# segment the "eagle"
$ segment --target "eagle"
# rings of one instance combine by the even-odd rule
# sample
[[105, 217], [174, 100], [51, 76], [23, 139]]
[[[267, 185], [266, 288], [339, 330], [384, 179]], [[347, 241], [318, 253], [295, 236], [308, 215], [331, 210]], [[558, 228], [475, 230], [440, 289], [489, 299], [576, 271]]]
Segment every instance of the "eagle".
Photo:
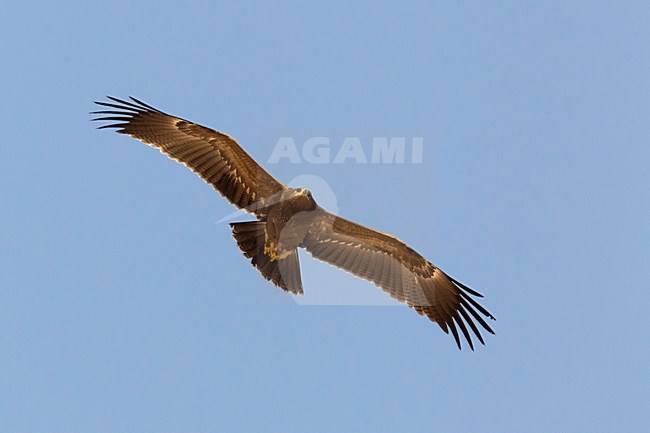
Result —
[[373, 283], [393, 298], [433, 321], [448, 335], [450, 330], [460, 350], [459, 328], [470, 348], [474, 350], [472, 334], [485, 346], [478, 324], [488, 333], [495, 334], [485, 319], [496, 319], [474, 298], [483, 298], [481, 294], [451, 277], [396, 237], [364, 226], [333, 214], [320, 207], [308, 189], [291, 188], [278, 181], [259, 165], [231, 136], [166, 113], [132, 97], [128, 101], [108, 96], [109, 101], [95, 102], [102, 109], [91, 112], [93, 121], [106, 122], [97, 129], [114, 129], [119, 133], [128, 135], [154, 148], [192, 170], [235, 206], [255, 216], [256, 220], [230, 223], [232, 234], [239, 248], [264, 278], [283, 290], [295, 295], [303, 293], [298, 248], [303, 248], [313, 257]]

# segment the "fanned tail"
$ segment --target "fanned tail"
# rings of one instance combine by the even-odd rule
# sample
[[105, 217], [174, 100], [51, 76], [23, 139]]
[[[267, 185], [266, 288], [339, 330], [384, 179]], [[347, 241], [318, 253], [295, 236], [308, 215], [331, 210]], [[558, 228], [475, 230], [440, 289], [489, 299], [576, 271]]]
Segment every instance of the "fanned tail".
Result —
[[266, 221], [251, 221], [249, 222], [238, 222], [229, 224], [233, 230], [233, 235], [239, 247], [243, 251], [244, 256], [251, 259], [251, 264], [256, 267], [263, 277], [282, 289], [295, 294], [303, 294], [298, 252], [295, 248], [288, 256], [277, 260], [272, 260], [270, 256], [264, 253]]

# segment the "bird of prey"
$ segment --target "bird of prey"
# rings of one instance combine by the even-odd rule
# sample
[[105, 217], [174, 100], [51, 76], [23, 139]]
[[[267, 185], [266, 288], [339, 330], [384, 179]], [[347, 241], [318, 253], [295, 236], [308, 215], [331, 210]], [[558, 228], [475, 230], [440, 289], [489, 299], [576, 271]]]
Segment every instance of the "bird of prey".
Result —
[[287, 187], [269, 174], [230, 136], [181, 118], [170, 115], [132, 97], [129, 101], [108, 97], [111, 102], [96, 102], [103, 109], [92, 112], [95, 121], [109, 121], [98, 129], [110, 128], [139, 140], [191, 169], [237, 207], [254, 215], [256, 220], [229, 224], [238, 246], [263, 277], [282, 289], [293, 294], [303, 293], [297, 248], [303, 248], [314, 257], [373, 283], [395, 299], [438, 324], [445, 333], [451, 332], [460, 350], [459, 327], [472, 351], [474, 347], [468, 326], [480, 343], [485, 344], [476, 322], [489, 333], [495, 334], [485, 319], [495, 318], [473, 298], [483, 296], [449, 276], [396, 237], [366, 227], [330, 213], [320, 207], [307, 189]]

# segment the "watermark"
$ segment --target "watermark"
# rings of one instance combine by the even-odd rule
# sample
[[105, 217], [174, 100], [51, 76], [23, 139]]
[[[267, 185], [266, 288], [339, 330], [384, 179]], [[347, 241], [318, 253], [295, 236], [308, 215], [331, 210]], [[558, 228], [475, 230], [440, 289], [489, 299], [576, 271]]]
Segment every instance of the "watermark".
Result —
[[283, 136], [278, 139], [267, 161], [270, 164], [284, 163], [288, 162], [294, 164], [342, 164], [346, 163], [367, 164], [421, 164], [423, 160], [423, 137], [374, 137], [363, 141], [358, 137], [346, 137], [341, 140], [333, 140], [328, 137], [311, 137], [303, 141], [297, 141], [293, 137]]

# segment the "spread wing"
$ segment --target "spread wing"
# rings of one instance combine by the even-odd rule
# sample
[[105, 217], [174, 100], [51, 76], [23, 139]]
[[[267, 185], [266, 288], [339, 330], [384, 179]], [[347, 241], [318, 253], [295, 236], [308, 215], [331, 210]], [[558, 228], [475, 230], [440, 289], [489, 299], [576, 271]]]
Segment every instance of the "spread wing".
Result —
[[481, 343], [485, 344], [477, 326], [474, 321], [490, 333], [495, 333], [483, 318], [495, 319], [490, 313], [472, 298], [483, 296], [447, 275], [397, 238], [365, 227], [327, 212], [318, 208], [319, 215], [314, 220], [302, 245], [314, 257], [374, 283], [395, 299], [406, 304], [420, 314], [426, 316], [441, 327], [446, 334], [450, 329], [460, 350], [461, 347], [457, 325], [473, 351], [473, 345], [468, 326]]
[[111, 97], [107, 97], [115, 103], [103, 102], [95, 103], [110, 109], [97, 111], [90, 114], [101, 115], [93, 121], [108, 121], [113, 122], [99, 127], [116, 129], [118, 133], [127, 134], [159, 150], [164, 154], [188, 167], [222, 194], [233, 204], [259, 216], [264, 215], [264, 204], [269, 204], [271, 198], [286, 187], [270, 175], [245, 152], [234, 139], [227, 135], [189, 121], [166, 114], [134, 98], [130, 102]]

